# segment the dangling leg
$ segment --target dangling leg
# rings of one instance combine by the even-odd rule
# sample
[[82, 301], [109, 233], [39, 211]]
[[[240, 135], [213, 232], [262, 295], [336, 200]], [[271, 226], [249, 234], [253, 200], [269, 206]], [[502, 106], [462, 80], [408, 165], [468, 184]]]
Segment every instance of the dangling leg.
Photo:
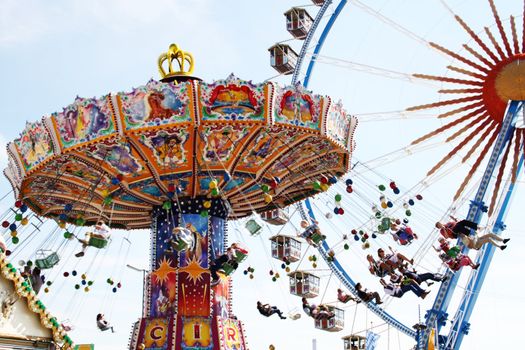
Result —
[[472, 236], [470, 236], [466, 234], [461, 233], [458, 235], [462, 242], [467, 248], [472, 249], [478, 249], [480, 248], [476, 248], [476, 239]]
[[400, 253], [396, 253], [397, 257], [401, 260], [409, 263], [412, 265], [414, 262], [414, 260], [412, 259], [408, 259], [407, 257]]
[[480, 247], [475, 249], [480, 249], [483, 244], [489, 243], [503, 250], [504, 249], [506, 248], [506, 245], [503, 245], [498, 242], [502, 242], [506, 243], [504, 239], [492, 233], [489, 233], [482, 236], [479, 236], [477, 240], [477, 246]]
[[88, 245], [84, 243], [82, 244], [82, 248], [81, 252], [76, 253], [75, 256], [78, 257], [83, 257], [85, 255], [85, 251], [86, 251]]
[[382, 304], [382, 302], [378, 293], [379, 292], [373, 292], [372, 295], [372, 299], [375, 299], [375, 303], [379, 305], [380, 304]]
[[423, 273], [418, 275], [420, 283], [421, 282], [426, 282], [427, 280], [431, 280], [437, 282], [438, 282], [442, 281], [443, 277], [441, 274], [428, 272], [427, 273]]
[[283, 316], [282, 311], [279, 310], [276, 306], [272, 306], [272, 314], [274, 313], [278, 314], [278, 315], [281, 319], [285, 319], [287, 318]]

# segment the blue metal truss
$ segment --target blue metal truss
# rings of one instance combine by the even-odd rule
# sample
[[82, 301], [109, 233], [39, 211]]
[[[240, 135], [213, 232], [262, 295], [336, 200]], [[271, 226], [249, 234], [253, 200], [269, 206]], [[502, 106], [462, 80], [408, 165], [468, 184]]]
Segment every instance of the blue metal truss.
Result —
[[[479, 188], [471, 205], [466, 219], [479, 223], [482, 216], [487, 209], [484, 203], [484, 199], [494, 173], [500, 163], [505, 147], [514, 131], [518, 113], [523, 107], [522, 101], [510, 101], [507, 107], [506, 115], [503, 121], [500, 132], [496, 141], [490, 158], [484, 173]], [[461, 305], [452, 321], [452, 327], [448, 337], [439, 337], [443, 350], [447, 344], [447, 349], [457, 349], [461, 343], [462, 338], [468, 331], [468, 321], [474, 307], [477, 297], [477, 292], [481, 287], [493, 254], [493, 249], [485, 248], [481, 254], [479, 271], [472, 274]], [[441, 284], [438, 294], [431, 310], [427, 311], [426, 318], [427, 328], [418, 339], [418, 349], [426, 349], [431, 328], [437, 328], [438, 332], [446, 323], [448, 317], [447, 310], [452, 296], [460, 275], [460, 271], [453, 273], [449, 270], [446, 274], [447, 280]], [[502, 220], [508, 209], [508, 203], [501, 208], [498, 218], [495, 229], [501, 231]], [[467, 255], [468, 249], [462, 245], [462, 252]], [[508, 189], [512, 192], [507, 194], [509, 200], [512, 193], [513, 186]]]

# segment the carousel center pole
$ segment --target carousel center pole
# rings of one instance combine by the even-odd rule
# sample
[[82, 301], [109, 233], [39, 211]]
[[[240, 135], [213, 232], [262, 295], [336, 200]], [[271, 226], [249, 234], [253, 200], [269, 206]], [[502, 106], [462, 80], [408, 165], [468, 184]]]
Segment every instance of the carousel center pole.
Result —
[[[196, 197], [187, 197], [165, 202], [162, 206], [153, 207], [151, 214], [151, 272], [147, 275], [145, 283], [143, 313], [142, 317], [134, 326], [130, 343], [130, 349], [135, 350], [158, 349], [175, 350], [243, 350], [247, 349], [241, 322], [231, 314], [230, 277], [220, 273], [218, 282], [213, 280], [210, 268], [217, 257], [225, 253], [227, 236], [227, 219], [230, 207], [222, 198]], [[193, 57], [172, 44], [167, 52], [159, 57], [158, 63], [163, 82], [174, 82], [195, 79], [189, 75], [193, 72]], [[175, 71], [172, 62], [178, 63], [180, 70]], [[168, 72], [161, 66], [168, 60]]]

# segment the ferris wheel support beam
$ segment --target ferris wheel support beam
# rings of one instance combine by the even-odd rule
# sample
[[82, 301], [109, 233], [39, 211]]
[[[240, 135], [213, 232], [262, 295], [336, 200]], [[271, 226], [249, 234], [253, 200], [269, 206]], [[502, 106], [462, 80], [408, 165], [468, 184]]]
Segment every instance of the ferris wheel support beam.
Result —
[[303, 85], [307, 88], [311, 74], [316, 62], [317, 57], [322, 48], [323, 44], [333, 25], [338, 16], [343, 9], [347, 2], [347, 0], [341, 0], [334, 12], [331, 16], [324, 29], [318, 41], [306, 72]]
[[[297, 84], [303, 61], [307, 55], [305, 55], [314, 37], [314, 35], [328, 7], [332, 4], [332, 0], [327, 0], [320, 9], [303, 43], [295, 69], [293, 74], [291, 84]], [[315, 59], [321, 50], [325, 40], [339, 14], [347, 3], [347, 0], [341, 0], [333, 14], [332, 14], [321, 35], [317, 43], [310, 61], [303, 83], [304, 88], [308, 87], [308, 84], [311, 73], [315, 64]]]
[[[466, 219], [472, 221], [479, 223], [483, 213], [487, 211], [484, 201], [485, 195], [489, 187], [494, 172], [497, 168], [501, 159], [506, 144], [509, 140], [518, 116], [518, 112], [523, 106], [523, 101], [509, 101], [507, 108], [506, 115], [503, 121], [500, 132], [496, 141], [491, 155], [484, 173], [478, 190], [474, 198], [471, 202], [469, 211]], [[436, 325], [438, 334], [442, 326], [444, 326], [448, 317], [447, 310], [460, 275], [461, 270], [454, 274], [449, 269], [446, 274], [447, 278], [441, 285], [433, 305], [432, 309], [427, 311], [426, 318], [426, 324], [427, 328], [422, 334], [417, 341], [418, 345], [418, 349], [426, 349], [431, 329]], [[462, 248], [462, 253], [467, 254], [468, 250], [458, 239], [458, 243]], [[487, 266], [479, 267], [487, 270]]]
[[[460, 348], [464, 336], [468, 334], [470, 326], [469, 320], [472, 313], [485, 278], [487, 272], [495, 251], [495, 246], [490, 244], [486, 244], [477, 256], [482, 256], [478, 261], [481, 267], [477, 270], [473, 270], [470, 277], [461, 303], [452, 322], [452, 325], [444, 348], [448, 350], [456, 350]], [[510, 203], [514, 193], [515, 183], [510, 182], [507, 189], [504, 200], [502, 204], [492, 230], [493, 233], [499, 235], [506, 227], [504, 220], [508, 211]], [[524, 160], [522, 155], [517, 168], [517, 175], [521, 172]]]
[[[326, 11], [331, 4], [333, 0], [326, 0], [322, 6], [319, 10], [315, 19], [305, 39], [301, 48], [296, 66], [293, 73], [291, 81], [292, 85], [296, 84], [300, 73], [303, 61], [306, 56], [306, 52], [312, 41], [315, 33]], [[307, 84], [303, 84], [303, 86], [307, 87]]]

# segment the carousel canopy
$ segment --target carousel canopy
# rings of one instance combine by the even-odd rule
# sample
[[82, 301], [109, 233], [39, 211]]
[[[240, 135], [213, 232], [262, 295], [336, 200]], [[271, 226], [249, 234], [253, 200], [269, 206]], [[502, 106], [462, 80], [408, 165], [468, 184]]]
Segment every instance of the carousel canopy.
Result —
[[228, 201], [231, 207], [230, 217], [236, 218], [278, 207], [282, 207], [315, 194], [313, 182], [341, 176], [348, 170], [353, 144], [353, 134], [357, 121], [346, 113], [340, 103], [333, 103], [330, 98], [316, 95], [297, 86], [281, 87], [271, 82], [256, 84], [232, 76], [210, 84], [192, 78], [181, 83], [152, 81], [131, 91], [107, 95], [100, 98], [79, 98], [59, 112], [28, 124], [19, 137], [8, 145], [9, 162], [5, 174], [15, 190], [15, 195], [39, 215], [71, 222], [93, 223], [100, 218], [112, 226], [131, 229], [150, 227], [152, 209], [166, 202], [198, 197], [221, 198]]

